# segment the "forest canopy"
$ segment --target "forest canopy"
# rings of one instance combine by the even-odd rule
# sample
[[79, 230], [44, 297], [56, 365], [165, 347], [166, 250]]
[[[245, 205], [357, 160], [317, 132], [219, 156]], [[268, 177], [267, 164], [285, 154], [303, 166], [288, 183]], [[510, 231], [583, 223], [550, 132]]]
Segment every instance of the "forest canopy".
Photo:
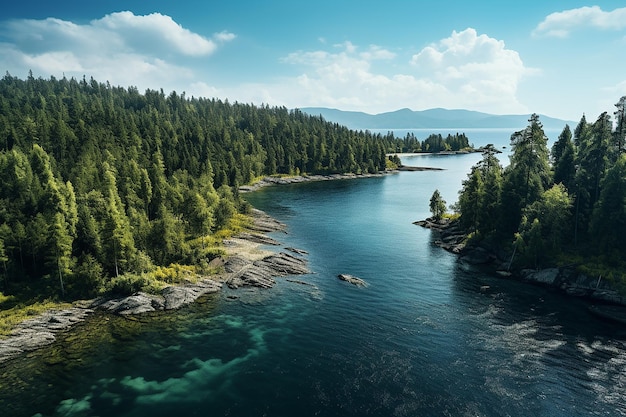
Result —
[[53, 293], [77, 296], [96, 294], [104, 288], [131, 292], [135, 287], [118, 277], [141, 274], [172, 265], [206, 265], [216, 254], [208, 243], [248, 209], [238, 193], [238, 187], [264, 175], [285, 174], [375, 173], [386, 169], [386, 150], [396, 145], [391, 138], [353, 130], [295, 110], [192, 97], [181, 94], [150, 90], [142, 94], [135, 88], [116, 87], [90, 79], [37, 79], [30, 75], [23, 81], [8, 74], [0, 80], [0, 240], [0, 290], [7, 294], [32, 286]]
[[626, 97], [622, 97], [616, 105], [615, 121], [606, 111], [593, 122], [588, 122], [584, 114], [573, 132], [567, 124], [550, 150], [539, 117], [532, 115], [526, 128], [512, 134], [510, 164], [504, 169], [496, 157], [497, 151], [491, 146], [484, 147], [482, 160], [474, 166], [462, 186], [456, 208], [460, 215], [459, 222], [475, 240], [496, 248], [508, 247], [515, 254], [514, 265], [535, 268], [564, 262], [594, 269], [593, 274], [621, 283], [626, 283], [625, 265], [623, 259], [626, 248], [626, 124], [625, 111]]

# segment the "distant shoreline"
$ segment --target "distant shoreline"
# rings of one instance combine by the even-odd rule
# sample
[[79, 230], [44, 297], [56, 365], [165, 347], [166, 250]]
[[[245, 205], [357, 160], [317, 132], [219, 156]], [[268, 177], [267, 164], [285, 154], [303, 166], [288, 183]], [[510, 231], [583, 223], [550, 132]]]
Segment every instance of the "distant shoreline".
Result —
[[372, 174], [371, 173], [361, 174], [341, 174], [319, 175], [302, 175], [279, 177], [265, 177], [253, 184], [240, 186], [239, 191], [243, 193], [256, 191], [267, 186], [278, 185], [298, 184], [299, 183], [343, 180], [369, 178], [376, 178], [399, 173], [402, 171], [406, 172], [427, 171], [436, 171], [445, 170], [442, 168], [414, 166], [400, 166], [396, 169], [390, 170]]
[[397, 173], [399, 170], [390, 170], [372, 174], [341, 174], [319, 175], [302, 175], [279, 177], [268, 176], [252, 184], [240, 186], [238, 190], [242, 193], [256, 191], [262, 188], [273, 185], [284, 185], [301, 183], [339, 180], [363, 178], [370, 178], [381, 177], [392, 174]]

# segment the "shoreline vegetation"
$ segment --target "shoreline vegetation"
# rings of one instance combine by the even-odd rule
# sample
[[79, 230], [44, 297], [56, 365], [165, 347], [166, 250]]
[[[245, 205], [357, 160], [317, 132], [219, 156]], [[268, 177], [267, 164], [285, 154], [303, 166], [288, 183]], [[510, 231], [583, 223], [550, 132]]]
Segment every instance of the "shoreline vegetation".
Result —
[[239, 191], [243, 193], [256, 191], [267, 186], [278, 185], [285, 185], [312, 182], [370, 178], [377, 178], [397, 173], [403, 171], [411, 172], [430, 171], [440, 171], [445, 169], [434, 167], [412, 166], [399, 165], [401, 166], [376, 173], [366, 173], [356, 174], [352, 173], [321, 175], [309, 175], [277, 176], [267, 176], [249, 185], [244, 185], [239, 187]]
[[[219, 271], [201, 279], [168, 286], [162, 289], [160, 295], [138, 290], [130, 295], [118, 297], [107, 295], [89, 300], [78, 300], [71, 303], [64, 302], [50, 303], [48, 308], [32, 313], [32, 317], [15, 324], [4, 336], [0, 334], [0, 364], [56, 342], [56, 333], [70, 331], [73, 326], [84, 321], [92, 314], [99, 311], [126, 316], [162, 311], [176, 310], [201, 298], [221, 291], [224, 285], [231, 289], [243, 287], [271, 288], [275, 283], [275, 277], [303, 275], [309, 273], [306, 258], [307, 252], [301, 249], [284, 247], [284, 251], [275, 253], [260, 246], [281, 246], [281, 242], [269, 237], [268, 233], [284, 231], [286, 226], [260, 210], [252, 209], [250, 214], [251, 222], [244, 230], [222, 241], [223, 255], [213, 260], [209, 266]], [[443, 168], [400, 165], [396, 168], [373, 174], [350, 174], [278, 176], [266, 176], [250, 185], [239, 186], [240, 193], [252, 192], [268, 186], [284, 185], [318, 181], [328, 181], [373, 178], [396, 174], [401, 171], [417, 172], [422, 171], [439, 171]], [[290, 282], [316, 287], [310, 283], [297, 279], [286, 279]], [[236, 295], [230, 294], [228, 299], [238, 299]]]
[[[281, 246], [280, 242], [268, 236], [268, 233], [284, 231], [286, 226], [259, 210], [253, 209], [251, 213], [252, 224], [245, 230], [223, 242], [224, 255], [214, 260], [212, 265], [220, 270], [216, 274], [207, 276], [196, 282], [185, 282], [179, 285], [166, 286], [158, 295], [140, 291], [128, 296], [118, 298], [105, 296], [90, 300], [79, 300], [68, 306], [50, 309], [18, 324], [6, 337], [0, 339], [0, 364], [55, 342], [57, 333], [70, 331], [73, 326], [85, 320], [97, 310], [125, 316], [162, 311], [176, 310], [205, 296], [219, 292], [225, 286], [231, 289], [246, 287], [270, 288], [276, 283], [275, 278], [310, 273], [307, 266], [306, 251], [294, 248], [285, 248], [278, 252], [262, 249], [263, 245]], [[306, 281], [293, 280], [289, 281], [309, 285]], [[236, 299], [238, 295], [230, 294], [228, 299]]]
[[[577, 270], [577, 265], [552, 266], [543, 268], [515, 268], [511, 266], [512, 258], [511, 254], [496, 250], [483, 242], [471, 242], [470, 235], [462, 230], [459, 224], [458, 218], [443, 217], [438, 219], [431, 217], [426, 219], [413, 222], [413, 224], [432, 230], [436, 233], [434, 244], [445, 250], [458, 256], [459, 262], [483, 269], [493, 276], [503, 279], [513, 279], [553, 289], [567, 296], [582, 298], [594, 303], [588, 306], [588, 311], [596, 317], [615, 323], [626, 325], [626, 297], [607, 280], [601, 277], [592, 277]], [[489, 291], [489, 286], [482, 286], [481, 291]]]
[[482, 159], [473, 166], [462, 184], [458, 200], [451, 208], [454, 213], [454, 221], [446, 219], [444, 202], [436, 189], [430, 201], [432, 218], [417, 224], [442, 231], [437, 244], [461, 256], [461, 260], [471, 264], [488, 266], [499, 276], [516, 278], [558, 289], [568, 295], [586, 298], [598, 303], [618, 305], [611, 309], [598, 305], [590, 311], [600, 317], [612, 317], [614, 321], [625, 322], [626, 314], [615, 314], [626, 305], [626, 263], [623, 256], [626, 244], [626, 95], [616, 105], [615, 122], [606, 111], [592, 124], [583, 116], [573, 132], [567, 124], [550, 150], [539, 116], [532, 114], [526, 128], [511, 135], [510, 165], [503, 167], [496, 156], [500, 152], [491, 144], [482, 149]]

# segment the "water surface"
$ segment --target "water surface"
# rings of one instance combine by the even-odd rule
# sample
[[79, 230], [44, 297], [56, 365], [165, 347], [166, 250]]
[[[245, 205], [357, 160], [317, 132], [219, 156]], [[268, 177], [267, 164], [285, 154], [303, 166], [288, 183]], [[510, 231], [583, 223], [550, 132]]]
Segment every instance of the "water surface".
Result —
[[[188, 416], [626, 416], [626, 333], [620, 328], [593, 319], [581, 301], [526, 284], [495, 278], [460, 264], [456, 257], [435, 246], [431, 232], [410, 223], [428, 216], [428, 200], [437, 187], [449, 204], [455, 201], [461, 179], [481, 155], [418, 156], [404, 160], [406, 164], [444, 167], [445, 171], [405, 172], [380, 178], [311, 183], [268, 188], [246, 195], [252, 204], [288, 224], [288, 232], [273, 235], [286, 245], [306, 249], [313, 274], [298, 278], [312, 285], [304, 285], [281, 279], [273, 290], [237, 290], [238, 300], [227, 300], [228, 290], [175, 313], [129, 319], [99, 315], [51, 347], [1, 367], [0, 409], [9, 416]], [[336, 279], [341, 272], [356, 275], [370, 284], [364, 289]]]

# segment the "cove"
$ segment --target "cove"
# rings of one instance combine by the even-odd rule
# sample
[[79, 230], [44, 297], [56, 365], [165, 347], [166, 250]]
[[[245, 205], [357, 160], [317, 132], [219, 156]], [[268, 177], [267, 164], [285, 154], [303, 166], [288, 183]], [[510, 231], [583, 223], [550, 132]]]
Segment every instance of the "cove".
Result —
[[[312, 274], [297, 278], [311, 285], [304, 285], [279, 278], [275, 289], [223, 291], [175, 313], [140, 316], [133, 320], [97, 315], [51, 347], [1, 367], [0, 408], [9, 416], [124, 416], [219, 415], [244, 416], [558, 416], [626, 415], [626, 333], [619, 327], [600, 322], [588, 314], [584, 303], [538, 287], [494, 277], [460, 263], [456, 257], [435, 246], [432, 232], [410, 224], [428, 216], [428, 200], [437, 187], [449, 204], [454, 201], [462, 180], [480, 154], [441, 156], [417, 156], [403, 160], [406, 164], [442, 167], [444, 171], [404, 172], [383, 177], [269, 187], [245, 196], [252, 204], [288, 225], [287, 232], [272, 235], [286, 246], [306, 250]], [[359, 288], [336, 278], [341, 273], [356, 275], [370, 284]]]

